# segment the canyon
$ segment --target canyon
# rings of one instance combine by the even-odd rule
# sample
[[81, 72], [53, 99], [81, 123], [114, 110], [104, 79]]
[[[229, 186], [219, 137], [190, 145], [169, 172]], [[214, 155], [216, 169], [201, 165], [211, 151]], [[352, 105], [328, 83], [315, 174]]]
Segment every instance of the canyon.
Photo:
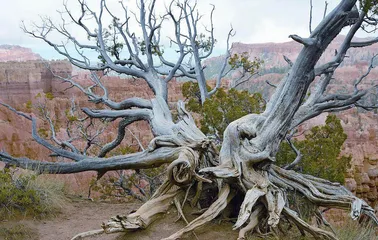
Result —
[[[52, 116], [62, 122], [66, 118], [65, 110], [70, 108], [73, 97], [78, 107], [93, 106], [83, 94], [55, 77], [46, 67], [47, 63], [52, 71], [60, 76], [67, 77], [73, 75], [77, 82], [86, 86], [90, 86], [89, 73], [85, 71], [79, 71], [71, 66], [68, 61], [44, 61], [29, 49], [8, 45], [0, 47], [0, 100], [13, 106], [21, 111], [30, 112], [30, 104], [35, 105], [42, 101], [49, 107]], [[344, 130], [349, 135], [343, 147], [342, 154], [352, 156], [351, 167], [346, 174], [346, 187], [358, 196], [361, 197], [378, 210], [378, 129], [377, 125], [378, 117], [376, 111], [369, 112], [359, 109], [351, 109], [337, 114], [341, 120]], [[260, 74], [238, 86], [238, 89], [246, 89], [251, 92], [262, 92], [266, 100], [272, 93], [274, 88], [269, 86], [266, 81], [276, 84], [283, 78], [289, 67], [283, 55], [294, 61], [301, 49], [301, 45], [292, 41], [284, 43], [273, 43], [255, 44], [233, 43], [232, 48], [232, 54], [238, 54], [247, 53], [251, 60], [256, 57], [264, 60], [264, 64], [260, 70]], [[24, 156], [35, 159], [54, 160], [44, 148], [32, 141], [30, 122], [17, 116], [4, 108], [0, 108], [0, 148], [5, 150], [16, 156]], [[346, 92], [352, 89], [354, 81], [365, 72], [374, 53], [378, 53], [378, 46], [374, 45], [364, 49], [351, 49], [345, 61], [338, 70], [332, 83], [328, 89], [332, 92]], [[152, 94], [145, 81], [111, 76], [102, 76], [103, 82], [109, 90], [110, 98], [117, 101], [134, 96], [149, 98]], [[138, 140], [145, 148], [152, 136], [148, 124], [144, 122], [139, 122], [131, 125], [128, 129], [134, 134], [127, 134], [125, 143], [120, 148], [130, 145], [139, 150]], [[173, 80], [169, 85], [169, 97], [170, 107], [174, 108], [177, 101], [183, 98], [181, 92], [182, 81]], [[76, 185], [78, 189], [85, 189], [88, 185], [88, 174], [75, 174], [74, 178], [69, 175], [63, 177], [68, 183]], [[216, 72], [221, 63], [222, 57], [215, 57], [205, 61], [208, 78], [214, 78]], [[118, 122], [110, 122], [100, 141], [109, 142], [116, 137], [116, 129]], [[332, 58], [343, 37], [338, 37], [326, 51], [321, 61], [324, 62]], [[304, 131], [315, 125], [323, 124], [327, 114], [323, 114], [301, 125], [299, 131]], [[362, 88], [367, 88], [373, 86], [378, 78], [378, 72], [375, 68], [368, 77], [363, 81]], [[58, 137], [66, 137], [63, 123], [58, 125]], [[238, 74], [237, 70], [225, 80], [225, 86]], [[374, 90], [368, 101], [373, 102], [378, 101]], [[331, 217], [336, 220], [342, 220], [342, 215], [335, 213]], [[39, 128], [46, 127], [46, 123], [39, 121]], [[53, 96], [49, 98], [37, 97], [49, 94]]]
[[42, 57], [38, 54], [33, 52], [31, 49], [22, 47], [15, 45], [10, 45], [4, 44], [6, 45], [0, 45], [0, 62], [4, 62], [11, 61], [20, 62], [34, 60], [42, 60]]

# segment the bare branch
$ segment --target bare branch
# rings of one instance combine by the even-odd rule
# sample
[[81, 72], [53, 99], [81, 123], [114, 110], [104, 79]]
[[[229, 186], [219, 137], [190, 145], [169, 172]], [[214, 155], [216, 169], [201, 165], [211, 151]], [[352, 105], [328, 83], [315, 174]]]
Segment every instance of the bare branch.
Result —
[[18, 111], [9, 105], [0, 101], [0, 105], [1, 105], [7, 108], [18, 115], [23, 117], [29, 120], [32, 120], [32, 117], [25, 114], [25, 113]]
[[351, 28], [348, 33], [343, 42], [339, 48], [336, 55], [333, 60], [319, 67], [315, 68], [315, 74], [316, 76], [320, 76], [322, 74], [330, 71], [334, 71], [339, 65], [343, 60], [347, 51], [350, 47], [351, 45], [351, 41], [356, 33], [360, 27], [362, 23], [366, 13], [362, 11], [358, 19], [354, 25]]
[[356, 48], [369, 46], [374, 44], [378, 42], [378, 38], [376, 38], [366, 41], [352, 42], [350, 43], [350, 47]]
[[315, 44], [316, 43], [316, 39], [314, 38], [303, 38], [297, 35], [289, 35], [289, 38], [291, 38], [295, 41], [304, 45], [305, 46], [310, 46]]
[[273, 84], [268, 80], [264, 81], [270, 86], [276, 88], [277, 88], [277, 86]]
[[108, 118], [112, 119], [121, 118], [136, 117], [145, 120], [149, 120], [152, 118], [152, 114], [151, 110], [147, 109], [140, 109], [120, 110], [115, 111], [113, 110], [92, 110], [88, 108], [82, 108], [82, 111], [90, 117], [93, 118], [104, 118], [104, 119]]
[[359, 91], [357, 87], [358, 87], [358, 86], [364, 78], [368, 76], [373, 68], [376, 67], [373, 64], [375, 59], [378, 54], [374, 54], [372, 58], [371, 59], [370, 64], [365, 74], [364, 74], [356, 81], [354, 85], [355, 91], [356, 92], [358, 92]]
[[293, 63], [287, 56], [283, 55], [284, 60], [288, 63], [291, 68], [293, 65]]
[[[211, 41], [210, 48], [208, 51], [208, 53], [203, 56], [199, 57], [202, 59], [208, 58], [211, 54], [212, 54], [215, 43], [214, 32], [213, 15], [213, 14], [215, 10], [215, 5], [212, 5], [212, 9], [210, 15], [210, 30], [206, 29], [206, 31], [210, 33], [210, 37]], [[231, 36], [230, 35], [230, 34], [233, 30], [231, 25], [231, 29], [228, 36]], [[227, 50], [228, 48], [228, 42], [229, 37], [227, 39]]]
[[32, 136], [35, 141], [46, 148], [58, 155], [76, 161], [80, 161], [84, 159], [84, 156], [77, 153], [72, 152], [62, 149], [56, 147], [52, 145], [44, 139], [42, 138], [38, 135], [36, 119], [31, 116], [28, 116], [25, 114], [16, 110], [10, 106], [4, 103], [0, 103], [1, 105], [6, 107], [10, 110], [18, 115], [23, 117], [28, 120], [32, 121]]
[[131, 118], [127, 118], [120, 121], [118, 128], [118, 134], [116, 138], [111, 142], [105, 145], [104, 146], [101, 150], [100, 155], [99, 153], [98, 157], [105, 157], [107, 153], [108, 153], [115, 148], [120, 145], [125, 136], [125, 128], [130, 124], [140, 119], [136, 118], [137, 117], [129, 117]]
[[227, 42], [225, 58], [219, 73], [217, 78], [215, 87], [209, 92], [208, 93], [209, 96], [212, 96], [217, 90], [220, 87], [222, 78], [227, 75], [228, 72], [225, 72], [226, 67], [228, 63], [228, 61], [231, 55], [231, 50], [229, 45], [230, 37], [234, 36], [235, 35], [235, 31], [234, 33], [233, 30], [232, 25], [231, 28], [228, 34], [227, 38]]
[[49, 123], [51, 135], [52, 135], [51, 137], [56, 144], [60, 145], [63, 149], [66, 147], [68, 147], [73, 152], [79, 154], [79, 150], [73, 145], [70, 142], [70, 140], [66, 141], [62, 141], [57, 138], [56, 134], [55, 127], [52, 120], [49, 115], [49, 113], [45, 106], [40, 106], [37, 108], [39, 108], [43, 115], [43, 116], [47, 121]]
[[329, 2], [325, 1], [324, 13], [323, 14], [323, 20], [326, 16], [327, 12], [328, 3]]
[[292, 149], [295, 152], [296, 156], [295, 160], [291, 163], [284, 167], [283, 168], [287, 170], [293, 169], [295, 166], [299, 164], [302, 159], [303, 155], [301, 153], [295, 146], [292, 142], [291, 139], [294, 133], [293, 131], [293, 133], [287, 136], [286, 139], [289, 145]]
[[312, 0], [310, 0], [310, 10], [309, 25], [309, 31], [311, 35], [312, 32], [312, 21], [313, 7]]
[[231, 87], [234, 88], [235, 88], [240, 85], [244, 83], [249, 81], [253, 76], [257, 74], [258, 73], [254, 74], [250, 74], [246, 79], [242, 80], [245, 76], [246, 74], [244, 71], [241, 76], [233, 82], [235, 82], [235, 84]]
[[[45, 65], [49, 70], [55, 78], [67, 83], [74, 87], [78, 89], [86, 95], [87, 95], [90, 101], [96, 103], [96, 104], [103, 103], [114, 110], [123, 110], [128, 109], [134, 107], [141, 108], [145, 108], [152, 109], [151, 102], [142, 98], [136, 97], [126, 99], [120, 102], [115, 102], [109, 99], [108, 98], [108, 91], [101, 81], [96, 72], [91, 71], [90, 80], [95, 84], [86, 88], [81, 85], [73, 79], [75, 77], [71, 76], [64, 77], [55, 73], [49, 65], [49, 64], [45, 62]], [[103, 91], [103, 96], [99, 96], [91, 90], [96, 86], [100, 87]]]
[[40, 173], [51, 174], [65, 174], [89, 171], [106, 171], [128, 169], [142, 169], [160, 166], [162, 164], [171, 162], [178, 157], [178, 154], [186, 148], [171, 148], [163, 147], [152, 152], [146, 151], [127, 155], [123, 155], [107, 158], [95, 158], [87, 157], [77, 162], [46, 162], [33, 160], [26, 158], [19, 158], [13, 157], [4, 152], [0, 152], [0, 160], [9, 164], [19, 167], [36, 171]]

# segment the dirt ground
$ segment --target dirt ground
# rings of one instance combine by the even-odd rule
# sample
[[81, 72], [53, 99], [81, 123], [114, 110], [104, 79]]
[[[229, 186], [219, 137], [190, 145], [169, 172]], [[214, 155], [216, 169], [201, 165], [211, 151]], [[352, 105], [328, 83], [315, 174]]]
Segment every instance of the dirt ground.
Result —
[[[66, 240], [70, 239], [78, 233], [101, 228], [101, 223], [108, 220], [110, 216], [126, 214], [137, 209], [142, 204], [136, 201], [121, 204], [117, 203], [94, 202], [82, 199], [70, 199], [63, 208], [61, 214], [53, 218], [42, 220], [25, 219], [16, 221], [9, 221], [0, 223], [0, 227], [10, 227], [21, 224], [31, 229], [33, 233], [33, 239], [46, 240]], [[134, 240], [161, 239], [166, 237], [185, 226], [182, 220], [176, 221], [178, 215], [176, 210], [173, 208], [169, 212], [153, 223], [148, 229], [140, 231], [121, 234], [101, 235], [87, 239], [110, 240]], [[232, 225], [229, 221], [220, 223], [216, 219], [214, 223], [210, 223], [195, 231], [196, 235], [200, 240], [205, 239], [214, 239], [225, 240], [237, 238], [237, 231], [232, 231]], [[197, 239], [193, 234], [188, 234], [185, 239]], [[189, 221], [196, 216], [187, 216]]]

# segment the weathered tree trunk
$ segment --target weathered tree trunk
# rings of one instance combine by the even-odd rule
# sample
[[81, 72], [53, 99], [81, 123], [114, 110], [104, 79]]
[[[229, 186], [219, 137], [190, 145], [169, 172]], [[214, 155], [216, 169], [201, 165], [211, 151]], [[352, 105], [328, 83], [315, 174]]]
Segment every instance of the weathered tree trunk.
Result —
[[[339, 184], [284, 169], [274, 165], [279, 145], [290, 129], [325, 111], [340, 110], [353, 106], [367, 93], [357, 88], [363, 77], [358, 80], [353, 94], [340, 96], [325, 96], [325, 90], [336, 68], [342, 61], [349, 47], [368, 45], [378, 41], [351, 43], [352, 38], [364, 20], [365, 12], [359, 12], [355, 6], [357, 0], [343, 0], [319, 25], [307, 39], [291, 34], [292, 39], [303, 45], [303, 49], [287, 75], [280, 83], [262, 114], [250, 114], [231, 123], [225, 131], [220, 153], [213, 141], [201, 132], [181, 101], [177, 105], [178, 121], [174, 122], [167, 101], [167, 83], [176, 76], [187, 76], [198, 80], [203, 103], [208, 94], [202, 66], [196, 29], [200, 17], [193, 14], [195, 7], [189, 6], [187, 1], [178, 5], [179, 17], [175, 16], [172, 2], [167, 11], [175, 27], [175, 42], [178, 46], [179, 59], [176, 64], [165, 61], [159, 48], [159, 39], [154, 34], [161, 27], [154, 13], [155, 0], [146, 10], [144, 1], [140, 1], [140, 20], [143, 35], [141, 43], [128, 28], [128, 18], [122, 25], [106, 6], [105, 0], [101, 0], [99, 16], [93, 13], [85, 3], [80, 1], [82, 17], [78, 19], [69, 14], [70, 18], [87, 32], [90, 38], [96, 39], [96, 45], [82, 45], [65, 29], [59, 29], [75, 46], [97, 51], [104, 60], [104, 64], [94, 67], [87, 62], [86, 58], [82, 61], [69, 56], [61, 46], [48, 40], [42, 28], [40, 35], [24, 30], [33, 36], [42, 39], [76, 66], [91, 70], [111, 69], [116, 72], [144, 79], [155, 94], [155, 98], [148, 100], [137, 98], [127, 99], [119, 103], [109, 100], [107, 90], [95, 74], [92, 80], [105, 94], [101, 97], [92, 91], [93, 86], [85, 88], [70, 79], [60, 79], [80, 89], [93, 103], [103, 103], [111, 109], [103, 110], [82, 109], [90, 118], [113, 119], [121, 118], [117, 139], [104, 146], [99, 157], [89, 157], [74, 151], [66, 150], [63, 143], [56, 147], [38, 135], [35, 119], [6, 105], [2, 104], [17, 114], [33, 122], [32, 136], [35, 140], [57, 155], [75, 161], [53, 163], [13, 157], [0, 151], [0, 161], [45, 173], [70, 173], [94, 170], [102, 173], [110, 170], [152, 168], [168, 163], [167, 179], [150, 200], [134, 213], [124, 216], [113, 217], [98, 230], [76, 235], [74, 239], [95, 234], [119, 232], [146, 228], [159, 214], [165, 213], [173, 203], [182, 217], [186, 221], [182, 206], [188, 202], [194, 207], [202, 200], [217, 191], [218, 196], [215, 200], [205, 203], [207, 210], [181, 230], [166, 239], [176, 239], [215, 218], [227, 207], [233, 198], [243, 198], [234, 229], [240, 229], [239, 239], [244, 239], [247, 232], [257, 230], [268, 230], [282, 223], [281, 219], [285, 218], [296, 225], [300, 230], [308, 232], [316, 238], [337, 239], [334, 234], [308, 224], [289, 208], [286, 196], [288, 191], [297, 191], [318, 207], [332, 207], [351, 210], [351, 217], [356, 220], [363, 212], [378, 223], [374, 210]], [[120, 144], [125, 134], [124, 127], [138, 120], [148, 121], [154, 136], [147, 149], [139, 153], [105, 158], [106, 154]], [[106, 10], [113, 19], [114, 28], [118, 30], [130, 55], [130, 60], [113, 60], [105, 43], [101, 18]], [[335, 57], [332, 61], [321, 66], [316, 66], [323, 52], [344, 27], [353, 25]], [[96, 20], [97, 28], [92, 32], [81, 20], [88, 13]], [[184, 68], [182, 62], [185, 56], [194, 51], [195, 65], [193, 69]], [[314, 94], [310, 98], [304, 99], [311, 84], [317, 76], [323, 76]], [[159, 55], [162, 64], [172, 69], [168, 73], [154, 66], [155, 54]], [[187, 22], [189, 35], [182, 34], [180, 25], [181, 20]], [[181, 42], [182, 38], [191, 42], [192, 50], [185, 50], [191, 45]], [[139, 56], [141, 50], [148, 62], [143, 62]], [[217, 88], [224, 71], [224, 66], [217, 83]], [[50, 22], [46, 23], [53, 29], [58, 28]], [[210, 30], [212, 41], [214, 45], [213, 30]], [[127, 16], [127, 9], [122, 5]], [[358, 18], [350, 18], [357, 14]]]

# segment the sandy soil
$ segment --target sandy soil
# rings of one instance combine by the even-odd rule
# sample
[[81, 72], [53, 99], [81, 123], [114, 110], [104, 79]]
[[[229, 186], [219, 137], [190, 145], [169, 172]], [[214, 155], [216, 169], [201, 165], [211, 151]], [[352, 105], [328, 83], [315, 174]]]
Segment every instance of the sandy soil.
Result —
[[[11, 221], [4, 223], [0, 223], [0, 225], [13, 226], [11, 225], [22, 224], [30, 228], [36, 235], [34, 239], [47, 240], [66, 240], [70, 239], [75, 235], [81, 232], [98, 229], [100, 228], [102, 222], [106, 221], [111, 216], [119, 214], [126, 214], [138, 208], [141, 204], [140, 202], [132, 202], [120, 204], [112, 203], [96, 202], [80, 199], [72, 199], [62, 208], [62, 213], [54, 218], [43, 220], [34, 220], [26, 219], [18, 221]], [[166, 237], [185, 226], [182, 220], [175, 222], [178, 216], [176, 211], [173, 207], [172, 210], [156, 221], [146, 230], [124, 234], [101, 235], [88, 239], [115, 240], [136, 240], [159, 239]], [[237, 231], [231, 231], [232, 225], [228, 222], [219, 223], [216, 219], [215, 221], [195, 231], [196, 235], [199, 239], [214, 239], [225, 240], [237, 238]], [[185, 239], [197, 239], [193, 234], [188, 234]], [[196, 216], [187, 216], [189, 221]]]

